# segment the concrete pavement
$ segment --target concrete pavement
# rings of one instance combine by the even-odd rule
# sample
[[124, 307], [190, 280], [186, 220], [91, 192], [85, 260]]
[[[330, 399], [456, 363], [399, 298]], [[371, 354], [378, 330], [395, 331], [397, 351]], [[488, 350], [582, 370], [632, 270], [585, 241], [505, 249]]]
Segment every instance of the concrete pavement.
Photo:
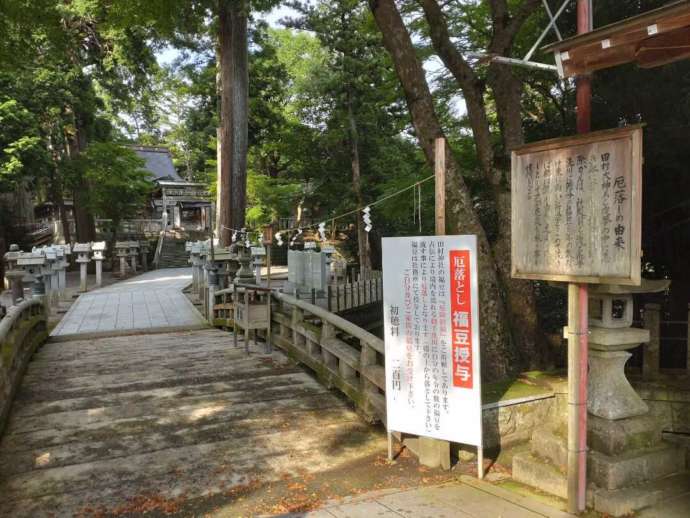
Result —
[[284, 518], [304, 517], [309, 518], [398, 518], [402, 517], [429, 518], [570, 518], [572, 515], [499, 487], [463, 475], [460, 482], [403, 490], [390, 490], [369, 493], [307, 513], [284, 515]]

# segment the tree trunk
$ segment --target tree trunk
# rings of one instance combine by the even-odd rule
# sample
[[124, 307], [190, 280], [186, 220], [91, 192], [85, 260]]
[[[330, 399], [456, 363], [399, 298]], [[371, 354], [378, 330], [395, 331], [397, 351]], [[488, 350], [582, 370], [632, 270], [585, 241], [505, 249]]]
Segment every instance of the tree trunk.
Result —
[[[95, 228], [95, 220], [88, 206], [88, 193], [90, 190], [88, 183], [84, 178], [79, 178], [79, 184], [73, 191], [73, 207], [76, 230], [76, 240], [80, 243], [85, 243], [95, 241], [96, 237]], [[74, 160], [81, 152], [85, 150], [87, 144], [85, 131], [79, 118], [75, 114], [75, 134], [67, 141], [69, 157]]]
[[510, 152], [516, 147], [524, 143], [524, 138], [522, 126], [521, 105], [522, 83], [514, 74], [511, 66], [499, 63], [491, 63], [487, 80], [492, 91], [496, 106], [497, 117], [501, 131], [503, 144], [503, 165], [506, 170], [510, 163]]
[[[364, 205], [361, 184], [361, 178], [359, 148], [359, 137], [357, 125], [352, 105], [352, 100], [351, 91], [347, 92], [347, 111], [351, 152], [351, 164], [353, 189], [358, 207], [363, 207]], [[362, 213], [356, 214], [356, 224], [358, 244], [358, 251], [360, 270], [362, 272], [371, 270], [371, 259], [369, 247], [368, 236], [364, 228], [362, 217]]]
[[[486, 180], [491, 186], [497, 213], [499, 234], [493, 246], [494, 259], [502, 282], [505, 288], [507, 306], [510, 316], [510, 327], [521, 366], [536, 366], [544, 359], [535, 298], [532, 282], [511, 278], [511, 199], [508, 175], [502, 179], [502, 172], [510, 169], [510, 158], [504, 154], [498, 168], [494, 170], [494, 156], [491, 144], [490, 131], [483, 95], [483, 88], [474, 71], [464, 59], [450, 39], [444, 14], [436, 0], [418, 0], [424, 10], [434, 48], [463, 91], [480, 164]], [[520, 100], [522, 85], [507, 65], [494, 64], [490, 75], [505, 152], [522, 143]]]
[[483, 173], [493, 181], [492, 174], [494, 158], [489, 124], [484, 99], [484, 85], [451, 41], [445, 17], [436, 0], [418, 0], [422, 7], [429, 26], [431, 38], [435, 51], [456, 80], [462, 90], [474, 139], [477, 154]]
[[232, 4], [231, 10], [232, 34], [232, 84], [231, 88], [232, 102], [232, 161], [231, 172], [232, 178], [231, 205], [231, 217], [232, 227], [237, 229], [245, 227], [247, 168], [248, 136], [248, 8], [247, 0], [235, 0]]
[[[481, 326], [482, 350], [482, 371], [487, 380], [494, 380], [504, 377], [518, 367], [507, 324], [505, 305], [491, 250], [484, 230], [474, 209], [472, 200], [457, 163], [451, 153], [446, 151], [447, 169], [447, 226], [454, 232], [476, 234], [478, 242], [479, 296], [481, 320], [485, 324]], [[434, 143], [436, 138], [444, 136], [433, 107], [433, 102], [422, 66], [417, 58], [413, 44], [393, 0], [369, 0], [369, 4], [377, 24], [383, 36], [384, 45], [390, 54], [397, 74], [401, 82], [417, 136], [430, 166], [434, 161]]]
[[60, 177], [59, 168], [55, 156], [53, 159], [53, 166], [51, 178], [51, 188], [52, 200], [58, 210], [58, 216], [62, 226], [63, 236], [65, 243], [71, 243], [71, 235], [69, 223], [66, 212], [63, 193], [63, 185]]
[[231, 244], [232, 226], [231, 198], [232, 186], [232, 70], [232, 22], [230, 14], [230, 4], [232, 0], [218, 0], [218, 53], [220, 93], [218, 143], [217, 214], [217, 230], [221, 247], [226, 247]]

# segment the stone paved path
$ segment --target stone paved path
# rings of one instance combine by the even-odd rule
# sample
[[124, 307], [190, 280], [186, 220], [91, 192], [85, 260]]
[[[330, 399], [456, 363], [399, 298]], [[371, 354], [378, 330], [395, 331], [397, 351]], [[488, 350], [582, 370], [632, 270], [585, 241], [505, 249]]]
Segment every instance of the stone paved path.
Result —
[[50, 335], [61, 339], [81, 335], [104, 336], [127, 333], [137, 330], [146, 331], [170, 328], [183, 329], [203, 327], [204, 322], [201, 316], [183, 294], [181, 290], [191, 282], [191, 268], [176, 268], [151, 271], [116, 284], [80, 295]]
[[382, 431], [366, 424], [341, 400], [278, 352], [266, 355], [252, 343], [250, 357], [245, 354], [243, 345], [234, 349], [231, 334], [213, 329], [194, 331], [49, 342], [42, 347], [31, 361], [12, 409], [9, 424], [0, 442], [0, 517], [101, 516], [105, 513], [138, 515], [146, 502], [167, 503], [232, 494], [233, 488], [333, 469], [342, 469], [354, 460], [386, 451], [386, 439]]

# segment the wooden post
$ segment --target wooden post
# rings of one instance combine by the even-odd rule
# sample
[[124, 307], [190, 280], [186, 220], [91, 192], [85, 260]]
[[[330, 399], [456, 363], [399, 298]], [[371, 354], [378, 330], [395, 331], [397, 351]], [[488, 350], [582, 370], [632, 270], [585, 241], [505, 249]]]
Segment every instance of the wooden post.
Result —
[[[656, 303], [647, 303], [644, 307], [644, 315], [643, 320], [644, 328], [649, 330], [650, 336], [649, 342], [643, 345], [643, 360], [642, 371], [643, 379], [650, 380], [657, 379], [659, 372], [660, 331], [660, 305]], [[690, 310], [689, 312], [689, 320], [690, 318]]]
[[[446, 168], [445, 161], [446, 143], [444, 138], [437, 138], [435, 142], [435, 235], [446, 235], [445, 200], [445, 178]], [[450, 469], [450, 442], [421, 436], [419, 439], [419, 460], [421, 464], [431, 467], [436, 467], [440, 466], [444, 469]], [[480, 479], [483, 475], [483, 469], [478, 463], [478, 474]], [[481, 458], [480, 454], [477, 459]]]

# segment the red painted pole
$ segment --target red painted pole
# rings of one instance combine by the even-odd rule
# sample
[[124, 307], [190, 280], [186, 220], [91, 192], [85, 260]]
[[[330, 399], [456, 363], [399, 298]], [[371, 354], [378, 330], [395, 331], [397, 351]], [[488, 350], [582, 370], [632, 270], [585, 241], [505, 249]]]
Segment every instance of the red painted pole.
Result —
[[[577, 440], [577, 484], [576, 507], [577, 513], [586, 510], [586, 486], [587, 450], [587, 396], [588, 374], [588, 284], [578, 284], [578, 334], [576, 338], [579, 342], [577, 363], [579, 383], [577, 389]], [[588, 133], [591, 129], [591, 106], [592, 88], [590, 75], [581, 75], [576, 78], [577, 133]], [[578, 35], [592, 31], [592, 0], [577, 0], [577, 29]]]

